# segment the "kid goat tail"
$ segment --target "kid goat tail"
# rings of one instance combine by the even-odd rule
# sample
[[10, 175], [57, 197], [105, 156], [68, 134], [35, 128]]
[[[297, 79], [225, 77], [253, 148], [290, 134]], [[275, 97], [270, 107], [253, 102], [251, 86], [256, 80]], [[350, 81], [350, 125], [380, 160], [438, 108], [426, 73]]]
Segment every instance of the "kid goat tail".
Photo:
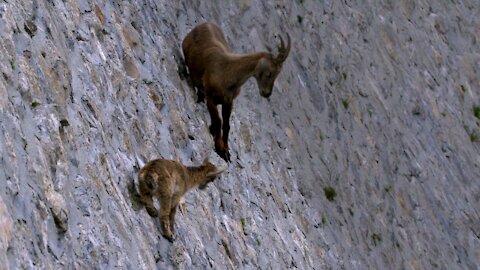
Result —
[[138, 191], [140, 195], [145, 196], [151, 196], [153, 192], [156, 188], [156, 180], [159, 176], [155, 173], [146, 171], [141, 171], [138, 176]]

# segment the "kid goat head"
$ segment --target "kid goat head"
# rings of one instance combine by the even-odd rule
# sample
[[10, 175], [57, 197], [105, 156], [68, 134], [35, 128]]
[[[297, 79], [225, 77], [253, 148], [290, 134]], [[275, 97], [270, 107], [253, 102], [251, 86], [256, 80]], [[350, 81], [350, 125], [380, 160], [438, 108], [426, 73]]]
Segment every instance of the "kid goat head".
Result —
[[[193, 167], [188, 167], [176, 161], [162, 159], [158, 159], [149, 162], [138, 172], [138, 188], [140, 199], [144, 204], [149, 215], [153, 217], [159, 216], [162, 231], [162, 235], [170, 241], [174, 241], [175, 237], [173, 233], [174, 229], [175, 216], [178, 204], [186, 192], [196, 187], [203, 189], [219, 175], [224, 171], [219, 170], [211, 163], [206, 159], [201, 166]], [[157, 198], [160, 204], [160, 211], [157, 211], [153, 203], [153, 195]]]
[[[228, 143], [229, 121], [234, 99], [239, 95], [241, 86], [252, 76], [256, 79], [261, 96], [267, 98], [271, 95], [275, 79], [281, 70], [282, 66], [288, 55], [291, 47], [291, 40], [287, 33], [287, 46], [280, 36], [281, 43], [278, 49], [278, 55], [276, 56], [269, 52], [260, 52], [248, 54], [235, 54], [229, 47], [221, 30], [215, 23], [205, 23], [197, 26], [186, 36], [182, 44], [183, 52], [191, 81], [198, 91], [198, 102], [202, 101], [206, 95], [207, 105], [211, 118], [210, 132], [214, 136], [216, 152], [226, 161], [230, 159]], [[222, 112], [223, 124], [217, 109], [217, 105], [222, 105]]]

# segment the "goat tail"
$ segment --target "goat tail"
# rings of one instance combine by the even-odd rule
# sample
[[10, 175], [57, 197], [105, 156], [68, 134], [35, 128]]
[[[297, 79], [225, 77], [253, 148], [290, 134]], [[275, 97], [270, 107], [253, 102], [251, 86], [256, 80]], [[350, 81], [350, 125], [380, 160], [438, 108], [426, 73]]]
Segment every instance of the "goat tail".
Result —
[[138, 189], [141, 196], [150, 196], [154, 193], [157, 188], [157, 181], [158, 177], [159, 177], [157, 173], [153, 172], [143, 171], [145, 172], [140, 172], [138, 178], [139, 185]]
[[142, 170], [138, 173], [137, 177], [133, 177], [127, 185], [127, 189], [131, 199], [133, 208], [136, 210], [142, 209], [145, 204], [144, 202], [145, 196], [151, 196], [150, 194], [152, 193], [150, 187], [152, 182], [151, 175], [146, 171]]

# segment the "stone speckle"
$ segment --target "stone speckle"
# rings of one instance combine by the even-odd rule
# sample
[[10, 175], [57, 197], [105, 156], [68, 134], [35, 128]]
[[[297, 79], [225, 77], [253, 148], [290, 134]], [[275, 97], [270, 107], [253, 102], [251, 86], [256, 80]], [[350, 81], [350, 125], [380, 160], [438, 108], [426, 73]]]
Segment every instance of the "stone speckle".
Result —
[[4, 267], [8, 267], [9, 263], [6, 255], [8, 247], [10, 247], [13, 236], [12, 232], [13, 228], [13, 222], [11, 217], [6, 207], [6, 206], [1, 197], [0, 198], [0, 264]]
[[[472, 108], [480, 103], [480, 17], [480, 7], [473, 1], [344, 1], [183, 1], [79, 1], [1, 1], [0, 6], [0, 268], [21, 269], [291, 269], [476, 269], [480, 263], [480, 155], [480, 144], [471, 134], [480, 134], [479, 121]], [[231, 163], [227, 164], [215, 154], [208, 128], [210, 120], [206, 106], [195, 102], [196, 94], [178, 74], [183, 73], [179, 56], [182, 39], [194, 25], [208, 20], [218, 22], [235, 52], [274, 49], [279, 41], [276, 36], [287, 31], [292, 38], [292, 50], [276, 82], [269, 101], [260, 97], [254, 79], [247, 82], [235, 102], [230, 131]], [[148, 160], [160, 157], [178, 160], [188, 165], [198, 165], [206, 157], [229, 171], [206, 189], [191, 192], [185, 198], [186, 215], [178, 214], [175, 230], [178, 239], [172, 244], [161, 237], [158, 219], [151, 218], [135, 199], [136, 172]], [[336, 195], [332, 201], [325, 195], [324, 187], [333, 187]]]

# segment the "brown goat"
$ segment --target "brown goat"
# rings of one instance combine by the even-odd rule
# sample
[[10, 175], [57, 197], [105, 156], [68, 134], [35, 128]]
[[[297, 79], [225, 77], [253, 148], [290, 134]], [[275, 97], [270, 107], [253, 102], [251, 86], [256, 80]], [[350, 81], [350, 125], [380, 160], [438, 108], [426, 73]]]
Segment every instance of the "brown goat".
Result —
[[[159, 216], [161, 226], [162, 234], [165, 238], [172, 242], [175, 238], [173, 233], [174, 229], [175, 216], [178, 204], [186, 192], [196, 187], [203, 189], [219, 175], [223, 172], [218, 170], [214, 165], [206, 159], [201, 166], [193, 167], [188, 167], [176, 161], [162, 159], [158, 159], [149, 162], [138, 172], [138, 180], [140, 200], [142, 201], [149, 215], [153, 217]], [[152, 195], [159, 199], [160, 207], [158, 212], [153, 203]]]
[[[275, 79], [281, 70], [283, 63], [287, 57], [291, 47], [290, 38], [287, 33], [287, 47], [280, 36], [281, 45], [278, 49], [278, 54], [275, 58], [270, 52], [260, 52], [248, 54], [236, 54], [232, 52], [225, 39], [221, 29], [214, 23], [205, 23], [197, 26], [185, 37], [182, 46], [185, 61], [193, 86], [198, 89], [198, 102], [202, 101], [206, 95], [207, 105], [211, 118], [210, 133], [214, 136], [216, 152], [228, 162], [230, 158], [228, 143], [229, 121], [234, 99], [239, 95], [241, 86], [252, 76], [256, 79], [261, 96], [268, 98], [271, 94]], [[217, 105], [222, 105], [222, 111], [223, 125], [217, 109]]]

